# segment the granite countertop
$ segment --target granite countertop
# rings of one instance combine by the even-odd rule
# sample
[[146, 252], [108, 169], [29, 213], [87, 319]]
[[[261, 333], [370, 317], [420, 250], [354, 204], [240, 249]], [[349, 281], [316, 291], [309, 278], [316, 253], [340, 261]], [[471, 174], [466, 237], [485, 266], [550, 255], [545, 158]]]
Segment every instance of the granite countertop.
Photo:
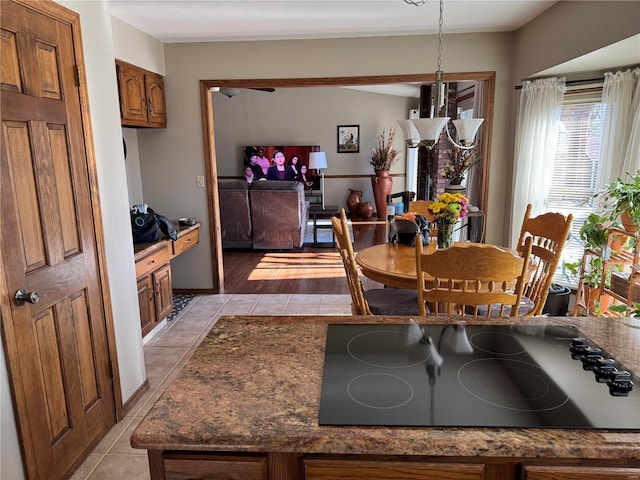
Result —
[[[341, 454], [580, 458], [589, 459], [640, 459], [640, 432], [606, 430], [410, 427], [337, 427], [319, 426], [317, 420], [320, 398], [327, 323], [408, 323], [410, 317], [296, 316], [278, 317], [224, 316], [208, 334], [192, 357], [133, 433], [131, 441], [135, 448], [160, 450], [271, 452]], [[633, 372], [640, 372], [640, 329], [626, 325], [624, 319], [558, 317], [514, 320], [519, 324], [536, 325], [574, 325]], [[417, 323], [443, 323], [443, 317], [414, 318]], [[512, 319], [495, 319], [494, 324], [514, 324]]]

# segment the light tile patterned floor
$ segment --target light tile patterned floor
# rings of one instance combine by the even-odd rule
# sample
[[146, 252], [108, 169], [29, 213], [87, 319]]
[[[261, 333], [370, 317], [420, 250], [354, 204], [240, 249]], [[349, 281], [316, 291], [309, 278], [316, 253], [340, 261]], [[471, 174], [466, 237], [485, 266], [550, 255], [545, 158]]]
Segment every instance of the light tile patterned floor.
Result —
[[134, 449], [130, 446], [129, 438], [132, 432], [190, 356], [199, 343], [220, 317], [226, 315], [347, 315], [351, 314], [350, 299], [349, 295], [290, 295], [286, 294], [268, 295], [222, 295], [200, 296], [194, 300], [172, 321], [147, 342], [144, 348], [146, 370], [150, 388], [124, 419], [113, 427], [74, 474], [70, 480], [150, 480], [146, 451]]

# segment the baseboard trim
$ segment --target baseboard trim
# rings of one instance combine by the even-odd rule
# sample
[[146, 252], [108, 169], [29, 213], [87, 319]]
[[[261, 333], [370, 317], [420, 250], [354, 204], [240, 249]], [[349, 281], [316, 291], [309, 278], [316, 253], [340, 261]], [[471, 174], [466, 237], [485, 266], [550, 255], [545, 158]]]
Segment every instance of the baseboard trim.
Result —
[[147, 391], [149, 391], [150, 387], [149, 381], [145, 379], [144, 383], [139, 387], [129, 399], [125, 402], [123, 406], [124, 416], [128, 414]]
[[213, 289], [175, 289], [175, 288], [171, 290], [175, 294], [188, 294], [205, 295], [216, 294], [217, 292]]

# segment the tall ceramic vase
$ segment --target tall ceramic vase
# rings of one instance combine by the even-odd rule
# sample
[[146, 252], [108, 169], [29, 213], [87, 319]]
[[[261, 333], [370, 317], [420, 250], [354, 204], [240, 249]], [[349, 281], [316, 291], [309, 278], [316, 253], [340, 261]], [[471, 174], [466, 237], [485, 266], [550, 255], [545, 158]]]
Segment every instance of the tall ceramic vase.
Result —
[[355, 189], [349, 189], [350, 193], [347, 199], [347, 206], [350, 213], [351, 218], [358, 217], [359, 211], [361, 204], [362, 195], [362, 191]]
[[378, 219], [379, 218], [386, 219], [387, 203], [386, 198], [392, 192], [393, 180], [388, 170], [376, 170], [375, 175], [371, 177], [372, 186]]

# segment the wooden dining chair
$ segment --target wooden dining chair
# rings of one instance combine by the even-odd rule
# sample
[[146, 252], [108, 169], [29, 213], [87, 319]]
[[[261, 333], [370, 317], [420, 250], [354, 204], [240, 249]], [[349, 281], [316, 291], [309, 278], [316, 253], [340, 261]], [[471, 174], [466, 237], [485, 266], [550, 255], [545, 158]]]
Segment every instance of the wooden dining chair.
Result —
[[[451, 247], [428, 253], [423, 252], [422, 244], [416, 237], [416, 261], [418, 301], [421, 316], [428, 313], [427, 303], [433, 312], [445, 313], [449, 316], [456, 315], [489, 319], [493, 316], [518, 316], [518, 309], [513, 307], [521, 303], [531, 248], [531, 239], [525, 240], [523, 253], [519, 256], [506, 249], [486, 244], [455, 244]], [[480, 306], [484, 306], [484, 314], [480, 313]]]
[[352, 314], [357, 315], [418, 315], [417, 293], [413, 290], [390, 288], [364, 289], [360, 279], [357, 265], [355, 261], [355, 254], [349, 231], [345, 210], [340, 208], [340, 218], [336, 217], [331, 218], [337, 248], [342, 259], [349, 289], [352, 300]]
[[523, 297], [531, 301], [531, 310], [525, 314], [528, 316], [541, 315], [546, 301], [553, 276], [561, 257], [562, 251], [569, 235], [573, 219], [572, 213], [566, 216], [559, 213], [548, 212], [532, 218], [530, 213], [533, 205], [529, 204], [526, 210], [516, 250], [522, 253], [527, 238], [532, 238], [531, 265], [528, 280], [524, 288]]

